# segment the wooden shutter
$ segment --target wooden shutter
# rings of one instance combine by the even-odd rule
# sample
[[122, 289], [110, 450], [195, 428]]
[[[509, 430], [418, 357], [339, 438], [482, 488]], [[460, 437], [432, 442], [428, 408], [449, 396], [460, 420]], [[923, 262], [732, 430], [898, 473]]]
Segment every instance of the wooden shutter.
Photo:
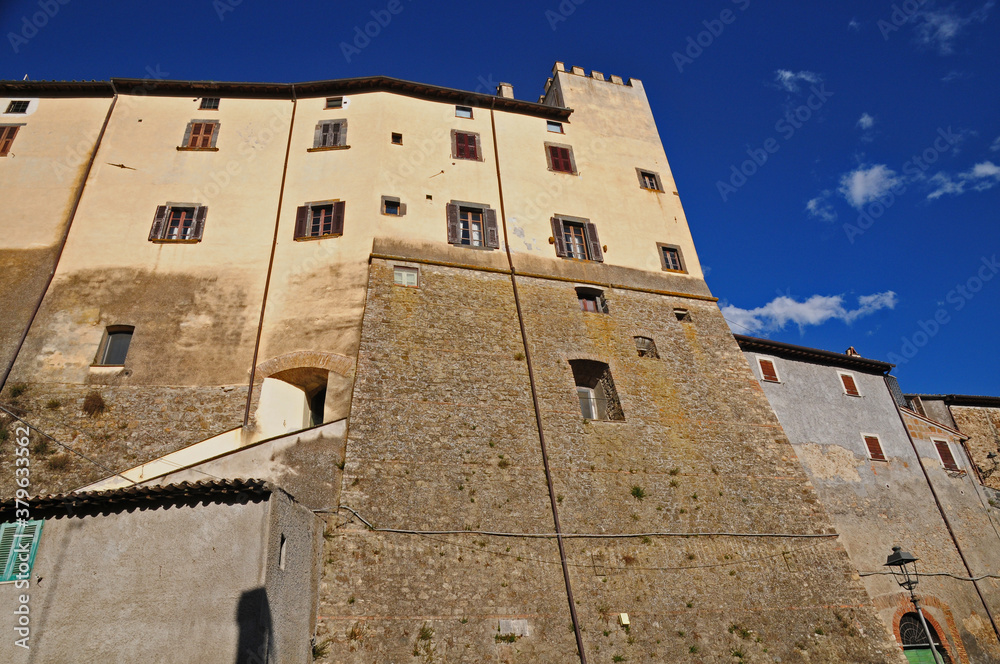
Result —
[[149, 235], [149, 240], [155, 240], [163, 238], [166, 217], [168, 210], [168, 206], [157, 206], [154, 218]]
[[865, 436], [864, 439], [871, 459], [874, 460], [885, 461], [886, 459], [883, 452], [878, 438], [874, 436]]
[[467, 140], [468, 158], [478, 160], [480, 152], [479, 141], [479, 134], [467, 134]]
[[596, 229], [596, 225], [591, 222], [586, 222], [584, 225], [586, 237], [588, 243], [590, 254], [590, 259], [597, 262], [603, 262], [603, 253]]
[[9, 152], [15, 137], [19, 128], [18, 126], [8, 126], [4, 127], [0, 127], [0, 156], [6, 156]]
[[319, 122], [316, 126], [314, 132], [314, 141], [313, 148], [323, 147], [323, 132], [324, 122]]
[[936, 447], [945, 469], [955, 471], [959, 470], [957, 463], [951, 451], [949, 444], [945, 441], [934, 441], [935, 447]]
[[459, 244], [461, 241], [461, 231], [459, 215], [459, 205], [455, 204], [446, 204], [447, 231], [447, 240], [449, 244]]
[[198, 206], [195, 210], [195, 215], [193, 232], [191, 238], [192, 239], [198, 241], [202, 239], [205, 222], [207, 215], [207, 206]]
[[774, 364], [771, 360], [760, 359], [759, 362], [763, 379], [772, 382], [779, 382]]
[[568, 255], [566, 248], [565, 238], [564, 234], [565, 232], [562, 220], [557, 217], [552, 217], [551, 222], [556, 253], [557, 257], [567, 257]]
[[569, 148], [554, 146], [548, 146], [549, 151], [551, 168], [556, 171], [572, 173], [573, 171], [572, 162], [570, 157]]
[[342, 146], [346, 146], [347, 144], [346, 138], [347, 132], [347, 128], [348, 124], [346, 118], [345, 120], [341, 120], [336, 124], [339, 124], [338, 140], [335, 145]]
[[840, 375], [846, 394], [853, 396], [860, 396], [855, 380], [852, 376], [845, 374]]
[[184, 137], [182, 143], [182, 147], [191, 147], [192, 145], [191, 139], [193, 127], [195, 123], [189, 122], [185, 130]]
[[486, 247], [496, 249], [500, 247], [499, 238], [499, 233], [496, 210], [488, 208], [484, 210], [486, 238]]
[[207, 128], [210, 139], [209, 145], [203, 147], [210, 147], [215, 148], [220, 130], [221, 124], [218, 122], [211, 123], [206, 123], [206, 128]]
[[308, 228], [310, 213], [310, 206], [306, 205], [297, 208], [296, 219], [294, 233], [294, 239], [299, 239], [308, 236]]
[[333, 204], [332, 234], [337, 235], [342, 235], [344, 230], [345, 214], [346, 201], [338, 201]]

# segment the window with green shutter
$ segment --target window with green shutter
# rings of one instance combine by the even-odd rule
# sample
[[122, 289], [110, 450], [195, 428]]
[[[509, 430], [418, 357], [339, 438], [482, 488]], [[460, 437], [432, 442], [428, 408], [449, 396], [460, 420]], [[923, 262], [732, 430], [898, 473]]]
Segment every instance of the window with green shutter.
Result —
[[23, 521], [0, 524], [0, 569], [2, 573], [0, 583], [20, 580], [29, 578], [32, 569], [40, 538], [43, 524], [43, 520]]

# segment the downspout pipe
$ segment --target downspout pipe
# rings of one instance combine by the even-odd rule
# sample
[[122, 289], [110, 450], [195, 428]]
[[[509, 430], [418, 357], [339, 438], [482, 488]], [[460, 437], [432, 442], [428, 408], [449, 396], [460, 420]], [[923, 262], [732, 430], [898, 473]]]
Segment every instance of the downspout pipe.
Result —
[[[978, 582], [974, 580], [974, 576], [948, 517], [921, 458], [902, 413], [897, 404], [896, 411], [905, 432], [913, 450], [926, 482], [933, 497], [938, 510], [945, 524], [950, 537], [969, 577], [973, 579], [972, 583], [989, 619], [998, 643], [1000, 645], [1000, 630], [980, 588]], [[888, 390], [888, 381], [886, 385]]]
[[553, 484], [537, 390], [534, 374], [531, 352], [518, 290], [516, 270], [514, 266], [509, 243], [498, 148], [494, 109], [495, 97], [490, 108], [490, 113], [499, 198], [501, 223], [503, 228], [505, 250], [509, 266], [512, 289], [525, 356], [532, 400], [539, 440], [541, 453], [553, 517], [557, 543], [578, 652], [581, 664], [587, 664], [580, 623], [578, 619], [559, 516], [557, 499]]

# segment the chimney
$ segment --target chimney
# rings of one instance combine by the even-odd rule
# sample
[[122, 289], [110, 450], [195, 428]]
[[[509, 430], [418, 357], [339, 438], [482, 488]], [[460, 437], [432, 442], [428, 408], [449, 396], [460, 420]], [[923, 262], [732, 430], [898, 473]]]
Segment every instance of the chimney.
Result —
[[497, 85], [497, 96], [507, 98], [514, 98], [513, 92], [513, 88], [512, 84], [502, 82]]
[[860, 357], [860, 355], [853, 346], [850, 346], [845, 352], [846, 355], [853, 357]]

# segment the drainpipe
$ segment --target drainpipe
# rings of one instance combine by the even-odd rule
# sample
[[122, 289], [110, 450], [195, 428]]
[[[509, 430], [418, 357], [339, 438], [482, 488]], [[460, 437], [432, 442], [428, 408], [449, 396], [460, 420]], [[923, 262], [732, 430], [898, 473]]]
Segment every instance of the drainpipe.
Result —
[[554, 522], [554, 526], [570, 611], [581, 664], [587, 664], [580, 625], [578, 620], [559, 517], [556, 497], [551, 474], [531, 355], [516, 279], [516, 273], [509, 245], [500, 167], [494, 111], [495, 97], [491, 104], [490, 113], [499, 196], [501, 221], [503, 228], [505, 248], [509, 266], [513, 293], [524, 351], [543, 464]]
[[261, 306], [250, 372], [247, 397], [243, 422], [244, 434], [249, 421], [258, 357], [262, 334], [267, 299], [270, 285], [278, 235], [290, 150], [292, 139], [297, 102], [294, 83], [291, 88], [293, 106], [291, 115], [289, 133], [286, 149], [275, 220], [274, 231]]
[[27, 325], [25, 327], [15, 350], [0, 380], [0, 391], [4, 387], [7, 380], [29, 332], [39, 311], [45, 296], [53, 280], [73, 222], [83, 195], [85, 186], [90, 174], [113, 111], [118, 99], [118, 94], [113, 81], [110, 83], [113, 93], [112, 101], [97, 139], [91, 152], [90, 157], [81, 178], [71, 205], [66, 225], [58, 246], [57, 252], [44, 288], [39, 296]]
[[[902, 413], [896, 403], [896, 410], [904, 430], [910, 443], [934, 500], [938, 510], [945, 524], [950, 537], [961, 559], [969, 578], [974, 579], [975, 575], [973, 574], [941, 502], [924, 465]], [[1000, 643], [1000, 630], [991, 611], [984, 597], [977, 581], [973, 580], [972, 582], [978, 596], [989, 619], [998, 643]], [[888, 381], [886, 385], [888, 390]]]

